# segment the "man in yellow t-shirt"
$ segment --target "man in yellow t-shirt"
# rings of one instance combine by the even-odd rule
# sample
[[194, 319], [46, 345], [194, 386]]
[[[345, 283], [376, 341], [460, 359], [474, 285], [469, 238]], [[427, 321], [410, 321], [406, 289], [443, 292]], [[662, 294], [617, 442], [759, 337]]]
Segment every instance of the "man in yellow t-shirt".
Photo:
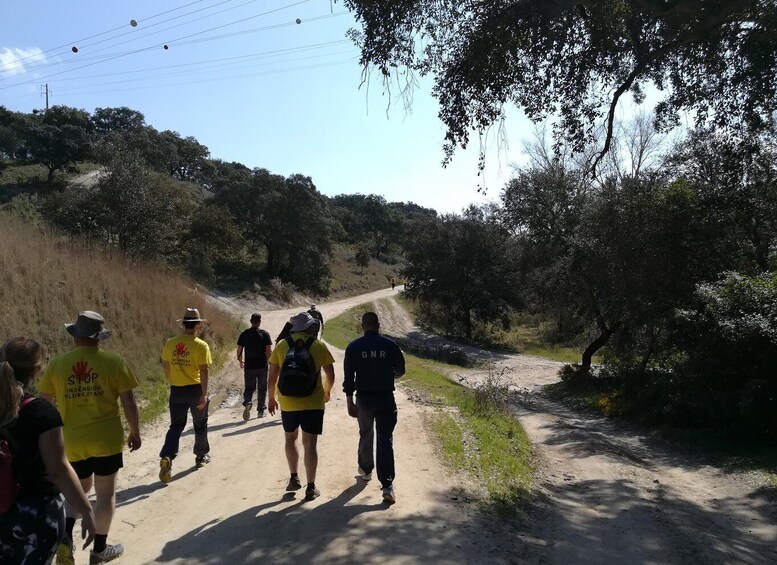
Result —
[[[278, 342], [269, 360], [268, 387], [268, 410], [273, 416], [280, 403], [282, 421], [285, 434], [285, 451], [291, 476], [286, 491], [299, 490], [301, 486], [298, 474], [299, 450], [297, 441], [301, 427], [307, 483], [305, 498], [311, 500], [321, 495], [315, 484], [318, 459], [317, 450], [317, 438], [322, 432], [325, 403], [330, 400], [330, 393], [334, 383], [334, 358], [324, 342], [315, 338], [318, 331], [318, 322], [307, 312], [303, 312], [291, 318], [291, 333], [289, 337]], [[276, 391], [284, 362], [293, 344], [306, 348], [313, 360], [316, 376], [315, 388], [310, 395], [302, 397], [285, 396], [278, 391], [278, 397], [276, 401]], [[322, 383], [321, 374], [322, 368], [325, 376]]]
[[172, 479], [172, 461], [178, 454], [180, 437], [187, 423], [187, 413], [191, 412], [195, 436], [194, 450], [196, 467], [201, 467], [210, 462], [209, 447], [207, 431], [209, 399], [208, 394], [209, 366], [213, 363], [208, 343], [195, 336], [204, 321], [196, 308], [187, 308], [183, 318], [178, 320], [183, 325], [183, 333], [168, 340], [165, 345], [162, 354], [164, 372], [171, 386], [169, 403], [170, 417], [170, 426], [160, 453], [160, 470], [159, 477], [162, 482], [169, 483]]
[[[115, 508], [116, 475], [123, 464], [124, 433], [117, 400], [121, 402], [126, 419], [130, 428], [127, 443], [132, 452], [141, 446], [138, 412], [133, 390], [139, 384], [125, 360], [117, 355], [99, 348], [99, 341], [109, 338], [112, 332], [106, 329], [103, 317], [94, 311], [82, 311], [74, 323], [66, 324], [67, 331], [73, 338], [76, 348], [51, 360], [38, 384], [41, 397], [55, 402], [62, 417], [66, 456], [80, 480], [85, 493], [89, 492], [94, 484], [96, 499], [95, 512], [96, 534], [89, 563], [99, 563], [112, 560], [122, 555], [125, 550], [121, 544], [107, 545], [107, 537]], [[72, 555], [72, 537], [77, 514], [73, 508], [68, 507], [66, 525], [67, 539], [58, 550]]]

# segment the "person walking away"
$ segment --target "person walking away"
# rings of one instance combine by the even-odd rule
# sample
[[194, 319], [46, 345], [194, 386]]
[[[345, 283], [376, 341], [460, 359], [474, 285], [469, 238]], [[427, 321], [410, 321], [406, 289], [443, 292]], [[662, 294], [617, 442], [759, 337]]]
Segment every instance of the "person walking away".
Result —
[[172, 463], [178, 454], [180, 437], [187, 423], [187, 414], [191, 411], [195, 438], [194, 444], [195, 464], [198, 469], [211, 461], [207, 432], [209, 400], [208, 394], [209, 367], [212, 363], [210, 348], [206, 342], [196, 336], [204, 321], [197, 308], [187, 308], [182, 319], [177, 320], [182, 324], [183, 332], [167, 341], [162, 352], [163, 369], [170, 386], [169, 408], [170, 414], [170, 425], [160, 452], [160, 468], [159, 477], [162, 482], [169, 483], [172, 479]]
[[[6, 342], [0, 349], [0, 442], [6, 457], [12, 457], [11, 463], [10, 486], [18, 485], [18, 492], [3, 490], [0, 506], [0, 562], [29, 565], [50, 563], [65, 534], [65, 514], [63, 494], [71, 506], [82, 514], [82, 538], [85, 538], [84, 549], [93, 541], [95, 529], [93, 510], [65, 454], [61, 415], [48, 400], [35, 398], [30, 391], [45, 365], [44, 349], [35, 340], [19, 337]], [[62, 546], [66, 548], [72, 559], [71, 541], [67, 540]]]
[[318, 337], [323, 339], [324, 321], [323, 314], [317, 309], [316, 304], [311, 304], [311, 308], [308, 311], [311, 317], [317, 321], [319, 328]]
[[272, 343], [270, 336], [266, 331], [260, 328], [262, 318], [259, 313], [253, 313], [250, 318], [251, 327], [241, 333], [237, 342], [237, 358], [240, 366], [244, 371], [244, 383], [243, 420], [247, 421], [250, 417], [253, 393], [257, 390], [257, 417], [263, 418], [266, 408], [267, 378], [267, 361], [271, 355]]
[[[396, 500], [393, 484], [395, 476], [393, 441], [393, 432], [397, 422], [397, 407], [394, 396], [394, 380], [405, 374], [405, 359], [399, 347], [393, 340], [379, 334], [380, 323], [376, 312], [367, 312], [362, 316], [361, 323], [364, 335], [348, 344], [345, 352], [343, 389], [346, 395], [348, 415], [358, 419], [359, 431], [359, 441], [357, 459], [359, 476], [366, 481], [370, 480], [373, 468], [377, 467], [377, 476], [381, 484], [383, 500], [392, 505]], [[376, 458], [373, 454], [375, 431], [377, 435]], [[355, 391], [356, 397], [355, 403], [353, 397]]]
[[286, 322], [283, 327], [281, 331], [278, 335], [275, 340], [276, 345], [282, 340], [290, 336], [292, 324], [290, 322]]
[[[269, 360], [268, 391], [268, 411], [273, 416], [280, 403], [282, 422], [285, 434], [285, 452], [290, 472], [290, 477], [286, 491], [300, 490], [301, 486], [298, 474], [299, 450], [297, 441], [301, 427], [307, 485], [305, 493], [306, 500], [315, 499], [321, 494], [315, 483], [318, 462], [317, 439], [322, 434], [325, 404], [329, 401], [334, 381], [334, 358], [324, 342], [316, 338], [317, 322], [305, 311], [291, 318], [291, 335], [277, 344]], [[322, 382], [321, 373], [322, 369], [325, 376]], [[276, 401], [276, 388], [279, 396]]]
[[[100, 342], [111, 336], [112, 332], [105, 327], [105, 320], [99, 313], [92, 311], [81, 311], [75, 322], [65, 325], [74, 342], [74, 349], [51, 360], [38, 385], [41, 397], [55, 402], [62, 418], [65, 449], [67, 458], [80, 480], [83, 491], [87, 493], [94, 487], [96, 500], [94, 512], [96, 529], [94, 544], [90, 552], [90, 564], [103, 563], [120, 557], [125, 549], [121, 544], [107, 545], [107, 538], [115, 512], [115, 498], [117, 474], [123, 463], [124, 430], [119, 412], [119, 400], [129, 427], [127, 443], [131, 452], [141, 448], [138, 411], [133, 391], [138, 385], [137, 379], [123, 357], [100, 348]], [[67, 505], [66, 536], [71, 541], [76, 519], [84, 514], [78, 509]], [[67, 551], [63, 548], [57, 550], [58, 555]], [[63, 554], [64, 563], [69, 562]]]
[[396, 280], [393, 276], [390, 281], [392, 291], [395, 290], [396, 282]]

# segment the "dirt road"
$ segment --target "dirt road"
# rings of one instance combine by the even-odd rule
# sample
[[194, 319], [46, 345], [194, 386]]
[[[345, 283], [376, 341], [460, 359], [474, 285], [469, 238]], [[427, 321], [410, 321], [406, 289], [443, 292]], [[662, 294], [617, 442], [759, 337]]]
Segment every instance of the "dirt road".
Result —
[[[511, 383], [515, 409], [532, 439], [538, 464], [536, 497], [524, 510], [519, 524], [507, 526], [482, 515], [464, 492], [478, 489], [466, 477], [454, 476], [443, 465], [423, 424], [427, 408], [411, 403], [402, 391], [398, 391], [399, 423], [395, 436], [398, 504], [387, 508], [381, 501], [376, 480], [364, 485], [356, 476], [356, 422], [347, 416], [341, 387], [342, 352], [336, 351], [337, 391], [328, 407], [320, 449], [318, 484], [323, 496], [309, 503], [283, 493], [288, 474], [279, 417], [242, 422], [238, 394], [242, 377], [233, 361], [217, 377], [224, 403], [210, 415], [212, 463], [199, 471], [194, 468], [191, 430], [186, 430], [170, 486], [158, 482], [158, 453], [167, 424], [164, 420], [144, 434], [142, 450], [126, 455], [111, 540], [123, 542], [127, 549], [121, 563], [237, 564], [268, 560], [273, 563], [777, 563], [777, 530], [773, 492], [749, 475], [725, 473], [613, 422], [576, 413], [547, 400], [540, 392], [541, 385], [556, 380], [557, 363], [517, 355], [497, 356], [471, 349], [470, 354], [493, 359]], [[397, 304], [380, 310], [385, 330], [421, 340], [433, 340], [415, 328]], [[357, 304], [391, 296], [391, 290], [318, 306], [328, 319]], [[263, 325], [273, 336], [296, 309], [264, 312]], [[222, 306], [247, 317], [253, 305], [221, 298]], [[460, 370], [451, 376], [477, 381], [484, 372]], [[86, 563], [86, 556], [79, 552], [78, 563]]]

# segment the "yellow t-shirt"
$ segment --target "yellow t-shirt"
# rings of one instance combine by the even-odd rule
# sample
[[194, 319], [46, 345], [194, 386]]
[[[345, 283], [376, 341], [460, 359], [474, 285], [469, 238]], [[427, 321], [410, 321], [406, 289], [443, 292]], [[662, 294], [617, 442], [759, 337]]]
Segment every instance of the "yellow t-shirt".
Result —
[[[306, 397], [287, 397], [278, 392], [278, 400], [282, 411], [323, 410], [325, 405], [323, 386], [321, 378], [321, 367], [334, 363], [334, 358], [324, 342], [316, 339], [309, 348], [319, 375], [317, 386], [313, 393]], [[269, 363], [281, 367], [290, 346], [285, 339], [278, 342], [269, 359]], [[291, 336], [293, 340], [309, 338], [308, 334], [302, 333], [292, 333]]]
[[104, 457], [123, 452], [124, 432], [120, 416], [118, 399], [119, 395], [138, 387], [138, 381], [124, 359], [115, 354], [96, 347], [83, 346], [51, 359], [37, 387], [41, 392], [54, 395], [57, 407], [62, 417], [66, 456], [69, 461], [74, 462], [93, 457]]
[[211, 353], [207, 343], [201, 339], [189, 334], [181, 334], [168, 340], [165, 345], [162, 354], [162, 359], [170, 364], [170, 383], [174, 386], [187, 386], [201, 383], [200, 372], [200, 365], [212, 365]]

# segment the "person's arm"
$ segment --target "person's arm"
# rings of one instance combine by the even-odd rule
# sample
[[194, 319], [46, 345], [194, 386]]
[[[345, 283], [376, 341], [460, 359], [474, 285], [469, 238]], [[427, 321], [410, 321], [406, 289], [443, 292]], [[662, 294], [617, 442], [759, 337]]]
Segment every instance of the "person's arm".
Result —
[[82, 539], [85, 539], [84, 549], [92, 543], [95, 533], [95, 524], [93, 510], [74, 471], [65, 456], [63, 435], [61, 425], [42, 433], [39, 437], [39, 450], [48, 475], [51, 480], [63, 495], [68, 502], [82, 518]]
[[404, 375], [406, 371], [406, 368], [404, 356], [401, 350], [397, 344], [396, 347], [393, 362], [393, 366], [394, 378], [397, 379]]
[[335, 379], [334, 367], [332, 363], [322, 366], [322, 369], [325, 376], [323, 380], [323, 386], [325, 401], [328, 402], [331, 396], [331, 391], [333, 387]]
[[200, 372], [201, 386], [201, 396], [197, 406], [198, 409], [204, 409], [208, 401], [208, 392], [209, 370], [209, 365], [200, 365], [199, 368]]
[[270, 362], [268, 372], [268, 380], [267, 385], [268, 403], [267, 403], [269, 415], [274, 415], [278, 407], [278, 403], [276, 397], [276, 391], [279, 375], [279, 365], [271, 363]]
[[272, 348], [271, 344], [268, 343], [265, 347], [265, 359], [269, 359], [272, 353]]
[[127, 442], [128, 446], [132, 452], [140, 448], [142, 443], [140, 435], [138, 409], [133, 390], [129, 390], [119, 395], [119, 396], [129, 428], [129, 432]]
[[241, 369], [244, 368], [243, 353], [244, 349], [243, 346], [239, 345], [237, 347], [237, 358], [239, 365]]
[[171, 366], [169, 362], [167, 361], [163, 361], [163, 368], [165, 376], [168, 382], [171, 382]]
[[358, 410], [353, 398], [353, 395], [355, 391], [355, 365], [353, 361], [353, 355], [351, 347], [347, 347], [345, 352], [344, 361], [343, 389], [346, 395], [347, 405], [347, 411], [350, 416], [355, 418], [358, 417]]

